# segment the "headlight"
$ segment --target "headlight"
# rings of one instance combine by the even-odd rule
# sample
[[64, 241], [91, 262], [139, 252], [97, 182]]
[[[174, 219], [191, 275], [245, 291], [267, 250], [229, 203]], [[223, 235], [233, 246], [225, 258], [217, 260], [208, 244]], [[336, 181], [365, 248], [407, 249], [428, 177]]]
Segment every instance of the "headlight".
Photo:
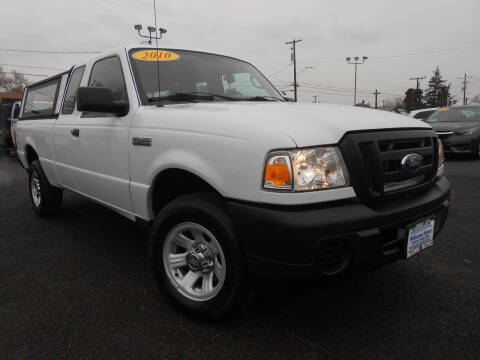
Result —
[[472, 135], [475, 131], [476, 133], [477, 127], [473, 127], [475, 128], [464, 129], [466, 130], [457, 131], [456, 134], [463, 135]]
[[335, 147], [320, 147], [316, 148], [293, 150], [280, 153], [273, 153], [267, 157], [264, 180], [264, 188], [281, 190], [308, 191], [328, 189], [347, 186], [349, 181], [348, 178], [348, 173], [339, 149]]
[[443, 145], [440, 139], [438, 139], [438, 168], [439, 168], [444, 165], [444, 154]]

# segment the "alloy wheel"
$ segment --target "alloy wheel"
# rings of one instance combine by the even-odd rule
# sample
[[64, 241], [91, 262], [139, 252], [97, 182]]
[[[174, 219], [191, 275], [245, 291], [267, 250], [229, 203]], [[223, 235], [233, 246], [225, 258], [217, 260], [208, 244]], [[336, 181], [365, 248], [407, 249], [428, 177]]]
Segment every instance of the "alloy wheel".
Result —
[[163, 259], [164, 269], [171, 283], [177, 291], [190, 300], [199, 301], [206, 301], [215, 297], [221, 290], [225, 281], [226, 273], [226, 266], [225, 257], [219, 242], [211, 232], [201, 225], [191, 222], [185, 222], [177, 225], [170, 230], [166, 237], [163, 248]]
[[42, 197], [41, 196], [41, 192], [40, 181], [38, 175], [36, 171], [34, 171], [31, 176], [30, 185], [32, 197], [34, 203], [37, 208], [40, 206]]

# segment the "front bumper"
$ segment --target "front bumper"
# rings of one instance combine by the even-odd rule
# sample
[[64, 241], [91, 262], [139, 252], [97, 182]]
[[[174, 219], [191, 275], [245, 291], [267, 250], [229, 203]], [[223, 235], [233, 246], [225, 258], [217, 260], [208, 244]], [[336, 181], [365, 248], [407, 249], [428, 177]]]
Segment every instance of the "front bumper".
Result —
[[316, 275], [335, 275], [357, 267], [371, 267], [391, 262], [404, 257], [407, 226], [421, 219], [434, 215], [436, 219], [435, 233], [439, 232], [446, 220], [449, 205], [450, 185], [446, 178], [440, 177], [431, 188], [412, 197], [386, 201], [373, 207], [369, 207], [356, 200], [346, 200], [305, 207], [291, 206], [262, 206], [232, 201], [227, 202], [227, 209], [234, 222], [236, 233], [241, 241], [246, 256], [248, 271], [255, 276]]
[[478, 152], [479, 140], [478, 135], [458, 135], [454, 133], [448, 136], [439, 134], [439, 138], [442, 140], [443, 148], [445, 153], [474, 153]]

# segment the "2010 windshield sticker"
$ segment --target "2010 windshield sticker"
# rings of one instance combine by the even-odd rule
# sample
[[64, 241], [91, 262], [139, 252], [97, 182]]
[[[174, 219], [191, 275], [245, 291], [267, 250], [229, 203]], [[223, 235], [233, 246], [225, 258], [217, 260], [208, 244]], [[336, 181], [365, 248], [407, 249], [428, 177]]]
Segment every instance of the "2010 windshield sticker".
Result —
[[154, 50], [146, 50], [138, 51], [132, 54], [132, 58], [143, 61], [174, 61], [179, 59], [181, 57], [178, 54], [170, 51], [158, 50], [152, 49]]

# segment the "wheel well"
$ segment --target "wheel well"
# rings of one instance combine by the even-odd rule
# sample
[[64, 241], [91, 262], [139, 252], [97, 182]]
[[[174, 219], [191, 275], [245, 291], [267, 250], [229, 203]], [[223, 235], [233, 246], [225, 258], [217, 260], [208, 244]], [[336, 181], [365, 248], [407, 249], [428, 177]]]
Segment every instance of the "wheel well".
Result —
[[154, 182], [152, 192], [152, 209], [154, 214], [157, 214], [160, 209], [168, 203], [179, 196], [199, 192], [209, 192], [219, 194], [213, 187], [200, 177], [190, 172], [179, 169], [168, 169], [170, 170], [165, 170], [158, 174]]
[[33, 148], [29, 145], [27, 145], [26, 150], [26, 156], [27, 164], [30, 165], [34, 160], [38, 160], [39, 158], [37, 154]]

